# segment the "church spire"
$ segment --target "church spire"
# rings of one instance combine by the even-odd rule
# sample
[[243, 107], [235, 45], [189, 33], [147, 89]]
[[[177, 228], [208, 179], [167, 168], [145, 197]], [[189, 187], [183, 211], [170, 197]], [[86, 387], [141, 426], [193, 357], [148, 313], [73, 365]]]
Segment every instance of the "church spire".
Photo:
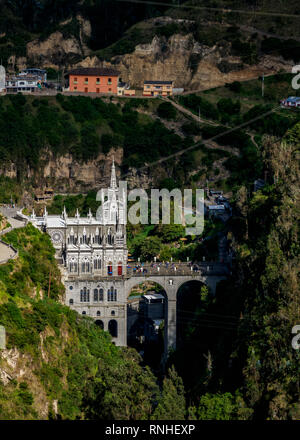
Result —
[[65, 206], [64, 207], [62, 214], [63, 219], [65, 219], [66, 221], [67, 217], [67, 214]]
[[114, 156], [113, 158], [112, 166], [111, 177], [111, 183], [110, 185], [111, 189], [117, 189], [116, 173], [115, 171]]

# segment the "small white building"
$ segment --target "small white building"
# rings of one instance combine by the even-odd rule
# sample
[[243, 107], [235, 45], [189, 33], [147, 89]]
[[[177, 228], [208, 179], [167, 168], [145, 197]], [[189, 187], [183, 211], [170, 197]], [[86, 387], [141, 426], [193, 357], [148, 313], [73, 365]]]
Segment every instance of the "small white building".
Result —
[[158, 319], [163, 319], [164, 317], [164, 301], [165, 299], [163, 295], [149, 292], [141, 297], [143, 301], [141, 305], [143, 310], [144, 316], [145, 318], [149, 318], [153, 320]]
[[24, 72], [18, 75], [14, 76], [11, 77], [6, 79], [6, 89], [8, 93], [29, 92], [34, 92], [41, 88], [41, 80], [36, 76], [28, 75]]
[[25, 68], [27, 69], [23, 69], [21, 73], [23, 73], [27, 75], [36, 77], [42, 81], [42, 82], [46, 82], [47, 80], [47, 71], [43, 69], [33, 68]]

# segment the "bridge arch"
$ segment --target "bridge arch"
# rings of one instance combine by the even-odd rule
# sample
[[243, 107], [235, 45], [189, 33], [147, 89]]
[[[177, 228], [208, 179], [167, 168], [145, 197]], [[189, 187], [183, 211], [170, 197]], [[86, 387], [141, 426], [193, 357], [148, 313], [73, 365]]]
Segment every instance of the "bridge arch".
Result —
[[220, 266], [218, 263], [214, 263], [215, 268], [207, 263], [205, 267], [196, 272], [194, 272], [187, 268], [174, 271], [161, 271], [158, 273], [151, 270], [150, 268], [148, 273], [139, 273], [133, 275], [125, 281], [125, 293], [128, 297], [129, 293], [133, 287], [146, 281], [151, 281], [156, 283], [162, 287], [166, 293], [167, 297], [167, 319], [165, 327], [166, 343], [166, 348], [176, 348], [177, 324], [177, 305], [178, 293], [185, 284], [192, 281], [197, 281], [205, 285], [210, 289], [212, 294], [215, 294], [217, 282], [227, 278], [228, 274], [228, 268], [223, 265]]
[[[161, 363], [164, 359], [167, 348], [168, 341], [167, 337], [168, 307], [168, 296], [163, 284], [149, 278], [141, 280], [139, 277], [135, 277], [135, 283], [131, 282], [126, 292], [128, 292], [127, 307], [127, 344], [143, 354], [143, 358], [146, 363], [150, 365], [153, 370], [159, 370]], [[141, 295], [155, 291], [164, 297], [163, 304], [149, 305], [139, 296], [129, 295], [135, 288], [147, 282], [155, 284], [155, 287], [151, 288], [146, 292], [142, 292]]]
[[[197, 315], [197, 311], [199, 310], [203, 303], [204, 298], [203, 295], [202, 287], [207, 286], [204, 279], [200, 279], [188, 280], [182, 283], [181, 283], [177, 291], [176, 298], [176, 346], [178, 347], [184, 344], [189, 342], [189, 328], [195, 320]], [[209, 287], [207, 291], [210, 291]]]

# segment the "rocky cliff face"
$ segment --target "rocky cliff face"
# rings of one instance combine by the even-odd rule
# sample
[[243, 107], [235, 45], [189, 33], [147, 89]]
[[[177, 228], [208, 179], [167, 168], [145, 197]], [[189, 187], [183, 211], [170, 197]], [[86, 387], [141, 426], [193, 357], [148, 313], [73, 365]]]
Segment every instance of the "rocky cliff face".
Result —
[[[34, 186], [41, 188], [48, 184], [54, 187], [57, 192], [63, 192], [67, 191], [76, 193], [85, 192], [91, 189], [108, 186], [110, 179], [111, 167], [113, 156], [117, 166], [117, 176], [119, 177], [120, 173], [118, 169], [122, 162], [123, 154], [123, 149], [112, 150], [106, 155], [100, 153], [95, 159], [84, 162], [79, 162], [69, 155], [54, 157], [52, 153], [45, 152], [41, 158], [40, 163], [40, 167], [37, 171], [28, 167], [23, 172], [23, 179], [34, 181]], [[0, 174], [12, 178], [17, 178], [17, 172], [15, 164], [11, 163], [4, 166], [0, 167]]]
[[[42, 68], [49, 67], [55, 68], [70, 67], [80, 59], [88, 55], [90, 51], [87, 45], [88, 40], [91, 36], [92, 30], [90, 20], [84, 19], [81, 15], [77, 15], [75, 19], [78, 33], [79, 34], [75, 36], [64, 31], [69, 24], [70, 26], [71, 19], [60, 23], [60, 30], [53, 33], [46, 39], [44, 40], [37, 39], [27, 44], [27, 58], [33, 64], [38, 65]], [[23, 60], [17, 60], [18, 64], [22, 63]], [[65, 38], [64, 34], [69, 34], [69, 36]]]
[[[155, 79], [166, 80], [173, 80], [176, 86], [191, 90], [201, 90], [220, 86], [235, 81], [243, 81], [256, 78], [263, 73], [268, 74], [276, 73], [280, 71], [290, 71], [292, 64], [282, 59], [269, 56], [262, 57], [257, 65], [248, 65], [243, 63], [240, 57], [231, 55], [230, 44], [226, 43], [210, 47], [195, 41], [192, 34], [182, 35], [176, 34], [168, 39], [155, 36], [150, 44], [137, 45], [133, 53], [120, 56], [113, 57], [110, 63], [104, 62], [105, 66], [117, 68], [120, 72], [122, 80], [130, 83], [131, 87], [142, 88], [145, 80]], [[87, 67], [94, 67], [102, 64], [97, 57], [88, 57], [76, 65]]]
[[[22, 177], [28, 181], [33, 182], [33, 187], [37, 189], [42, 189], [47, 185], [53, 187], [56, 193], [85, 193], [92, 189], [97, 189], [106, 187], [110, 184], [111, 168], [113, 158], [115, 162], [117, 178], [127, 180], [128, 189], [137, 188], [148, 188], [154, 184], [161, 176], [164, 170], [157, 167], [150, 174], [148, 170], [139, 171], [134, 168], [130, 168], [127, 174], [122, 176], [120, 169], [123, 158], [123, 149], [119, 148], [111, 151], [106, 155], [100, 153], [95, 159], [84, 162], [79, 162], [70, 155], [55, 157], [50, 152], [45, 152], [40, 161], [41, 166], [38, 170], [34, 170], [28, 167], [24, 172]], [[0, 175], [12, 178], [17, 178], [17, 172], [15, 164], [11, 163], [4, 166], [0, 167]], [[26, 191], [24, 191], [24, 196], [29, 203], [32, 196]]]
[[97, 56], [93, 56], [87, 45], [88, 40], [91, 35], [91, 23], [79, 15], [75, 18], [78, 29], [78, 36], [67, 33], [68, 37], [64, 37], [64, 27], [70, 25], [68, 20], [61, 24], [61, 29], [52, 34], [45, 40], [35, 40], [27, 44], [27, 62], [25, 57], [18, 58], [11, 56], [10, 64], [22, 69], [28, 61], [42, 67], [63, 68], [67, 69], [73, 66], [93, 67], [100, 66], [114, 67], [120, 71], [122, 80], [130, 83], [131, 87], [142, 88], [144, 80], [150, 79], [175, 80], [175, 86], [191, 90], [200, 90], [220, 86], [233, 81], [242, 81], [255, 78], [263, 73], [268, 74], [276, 73], [280, 71], [290, 71], [292, 64], [287, 62], [280, 57], [262, 56], [255, 65], [248, 65], [242, 62], [240, 57], [232, 55], [231, 44], [226, 41], [222, 41], [210, 47], [195, 40], [191, 33], [186, 35], [174, 34], [170, 38], [154, 36], [150, 44], [137, 44], [133, 53], [113, 57], [109, 62], [100, 60]]

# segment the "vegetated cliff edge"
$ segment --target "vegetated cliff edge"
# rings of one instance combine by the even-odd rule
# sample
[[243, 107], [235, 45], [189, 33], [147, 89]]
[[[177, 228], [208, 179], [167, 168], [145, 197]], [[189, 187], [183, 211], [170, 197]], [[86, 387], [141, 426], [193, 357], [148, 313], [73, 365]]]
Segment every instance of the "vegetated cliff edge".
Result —
[[201, 90], [219, 86], [232, 82], [256, 78], [262, 74], [272, 74], [282, 71], [290, 71], [295, 62], [279, 53], [265, 49], [266, 44], [262, 36], [256, 34], [252, 35], [226, 23], [207, 23], [201, 32], [196, 28], [198, 24], [192, 20], [174, 19], [170, 17], [159, 17], [142, 22], [130, 29], [119, 41], [104, 49], [93, 51], [87, 45], [92, 32], [90, 21], [77, 14], [75, 21], [76, 32], [70, 26], [69, 19], [61, 23], [61, 27], [46, 38], [36, 38], [26, 44], [26, 56], [11, 55], [8, 61], [8, 69], [21, 68], [31, 65], [48, 68], [67, 70], [74, 66], [94, 67], [101, 66], [116, 67], [120, 72], [121, 78], [136, 88], [141, 88], [145, 79], [173, 80], [176, 86], [191, 90]]
[[[175, 34], [168, 39], [155, 36], [149, 44], [137, 45], [133, 53], [113, 57], [109, 63], [105, 62], [107, 66], [112, 65], [120, 71], [122, 79], [128, 82], [134, 87], [142, 88], [145, 80], [154, 79], [173, 80], [176, 87], [182, 87], [189, 90], [201, 90], [216, 87], [236, 81], [243, 81], [256, 78], [264, 72], [270, 74], [285, 70], [290, 70], [291, 65], [282, 59], [264, 55], [257, 63], [251, 65], [243, 62], [240, 56], [233, 55], [228, 44], [216, 44], [211, 47], [196, 41], [192, 34], [183, 35]], [[85, 66], [92, 66], [97, 64], [97, 59], [88, 57], [79, 64]]]
[[[0, 351], [0, 419], [46, 419], [50, 418], [65, 419], [147, 419], [155, 416], [154, 401], [159, 402], [164, 408], [163, 398], [156, 384], [156, 380], [151, 371], [140, 366], [140, 358], [135, 350], [119, 348], [112, 344], [109, 334], [99, 329], [91, 319], [82, 317], [61, 303], [64, 295], [64, 288], [60, 280], [60, 273], [54, 258], [54, 250], [49, 237], [30, 225], [24, 228], [10, 232], [4, 236], [5, 240], [13, 244], [19, 251], [19, 258], [0, 266], [0, 324], [6, 328], [6, 348]], [[175, 417], [169, 411], [168, 418]], [[185, 405], [183, 397], [183, 410]]]

